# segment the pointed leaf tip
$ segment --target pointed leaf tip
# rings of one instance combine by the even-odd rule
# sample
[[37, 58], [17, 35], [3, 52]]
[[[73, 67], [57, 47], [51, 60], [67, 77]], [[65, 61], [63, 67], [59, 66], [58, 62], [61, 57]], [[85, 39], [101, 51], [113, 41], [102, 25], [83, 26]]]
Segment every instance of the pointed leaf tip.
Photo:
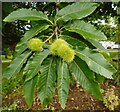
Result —
[[58, 70], [58, 81], [57, 79], [58, 83], [57, 81], [58, 85], [58, 95], [61, 106], [63, 109], [65, 108], [68, 94], [69, 92], [69, 72], [67, 63], [62, 60], [61, 61], [60, 59], [59, 63], [58, 67], [59, 65]]

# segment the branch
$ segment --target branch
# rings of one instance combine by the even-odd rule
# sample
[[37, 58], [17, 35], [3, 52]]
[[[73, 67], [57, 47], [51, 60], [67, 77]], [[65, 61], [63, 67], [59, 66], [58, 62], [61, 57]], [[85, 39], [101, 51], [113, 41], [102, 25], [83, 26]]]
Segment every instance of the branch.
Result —
[[58, 27], [56, 27], [55, 29], [55, 33], [57, 40], [58, 38], [58, 34], [57, 30], [58, 32]]
[[56, 0], [56, 14], [58, 14], [59, 8], [59, 6], [60, 0]]
[[45, 43], [51, 39], [55, 34], [57, 39], [58, 39], [58, 34], [57, 30], [58, 32], [58, 28], [57, 25], [51, 36], [44, 41], [44, 43]]
[[[59, 10], [59, 8], [60, 0], [56, 0], [56, 16], [58, 14]], [[57, 22], [59, 18], [55, 21]]]
[[43, 42], [46, 43], [48, 41], [54, 36], [55, 32], [53, 32], [51, 36], [47, 39]]

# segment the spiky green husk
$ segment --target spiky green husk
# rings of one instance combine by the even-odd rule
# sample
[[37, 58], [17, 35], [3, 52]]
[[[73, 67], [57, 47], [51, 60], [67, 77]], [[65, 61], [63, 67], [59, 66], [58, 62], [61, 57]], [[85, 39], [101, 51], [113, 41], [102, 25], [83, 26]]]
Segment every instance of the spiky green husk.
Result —
[[40, 39], [36, 38], [33, 38], [29, 40], [28, 43], [28, 48], [33, 51], [38, 51], [42, 50], [43, 43]]
[[50, 48], [50, 50], [51, 54], [61, 56], [59, 57], [63, 58], [64, 61], [69, 62], [73, 61], [75, 53], [73, 49], [71, 49], [66, 41], [62, 39], [58, 39], [54, 41]]
[[68, 62], [68, 63], [73, 61], [75, 53], [73, 49], [72, 49], [68, 46], [64, 44], [62, 44], [58, 49], [58, 57], [59, 55], [62, 59], [63, 58], [64, 61]]
[[68, 43], [62, 39], [56, 39], [52, 44], [50, 48], [50, 50], [51, 54], [56, 55], [59, 53], [57, 52], [59, 47], [60, 47], [60, 45], [64, 44], [68, 45]]

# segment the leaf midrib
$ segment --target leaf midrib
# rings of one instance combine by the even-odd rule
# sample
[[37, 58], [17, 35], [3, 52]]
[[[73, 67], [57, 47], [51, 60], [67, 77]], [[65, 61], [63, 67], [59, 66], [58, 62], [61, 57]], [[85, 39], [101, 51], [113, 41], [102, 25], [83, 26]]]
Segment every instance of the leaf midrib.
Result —
[[[79, 56], [79, 54], [82, 55], [88, 59], [89, 59], [94, 63], [98, 65], [106, 71], [108, 71], [111, 75], [111, 71], [110, 71], [105, 68], [100, 64], [99, 64], [94, 60], [89, 57], [88, 57], [84, 54], [79, 53], [81, 52], [76, 51], [76, 54], [77, 52]], [[101, 75], [102, 75], [102, 74], [101, 73]]]
[[[34, 36], [41, 32], [45, 30], [40, 31], [42, 28], [46, 29], [50, 26], [48, 25], [44, 26], [40, 26], [33, 34], [30, 35], [34, 35]], [[28, 36], [24, 35], [24, 37], [26, 40], [26, 41], [31, 38], [34, 37], [32, 36], [30, 36], [26, 35]], [[30, 38], [28, 38], [29, 36]], [[37, 25], [37, 27], [38, 27], [38, 26]], [[45, 27], [46, 28], [44, 28], [44, 27]]]
[[[36, 73], [36, 70], [38, 70], [40, 68], [41, 64], [45, 58], [42, 58], [42, 60], [41, 59], [39, 64], [40, 66], [36, 65], [37, 67], [34, 70], [30, 70], [30, 73], [29, 74], [31, 73], [31, 75], [30, 75], [31, 77], [27, 78], [27, 80], [26, 81], [29, 81], [31, 78], [34, 77], [35, 75], [32, 74]], [[48, 54], [46, 54], [48, 56], [49, 53]], [[32, 71], [32, 72], [31, 72]]]
[[[100, 37], [98, 39], [100, 39], [100, 38], [105, 40], [105, 38], [101, 38], [101, 36], [98, 36], [97, 34], [93, 34], [92, 33], [85, 30], [79, 29], [78, 28], [73, 28], [72, 30], [71, 28], [67, 28], [69, 31], [72, 31], [72, 32], [78, 32], [76, 30], [79, 30], [81, 33], [85, 33], [92, 36], [97, 36], [97, 37]], [[86, 38], [86, 36], [84, 36], [84, 34], [80, 34], [83, 35], [84, 38]], [[91, 39], [91, 37], [87, 36], [89, 39]], [[73, 30], [74, 30], [74, 31]], [[93, 38], [92, 38], [93, 39]], [[97, 38], [96, 39], [97, 39]]]
[[[20, 62], [18, 66], [20, 66], [15, 68], [17, 69], [14, 69], [13, 74], [14, 76], [15, 72], [20, 68], [18, 67], [22, 67], [21, 66], [29, 55], [32, 53], [30, 52], [26, 55], [25, 56], [21, 62]], [[11, 77], [12, 76], [8, 77], [11, 78]]]
[[[62, 82], [64, 81], [63, 73], [64, 73], [64, 66], [63, 65], [64, 65], [64, 62], [62, 63], [62, 80], [61, 80], [61, 87], [62, 87], [61, 89], [61, 97], [63, 98], [63, 96], [62, 96], [63, 94], [62, 93], [63, 93], [63, 89], [62, 89], [63, 88], [63, 83]], [[63, 61], [63, 60], [62, 60]]]
[[[87, 83], [88, 81], [91, 87], [91, 81], [89, 80], [92, 80], [88, 78], [85, 74], [80, 68], [76, 61], [74, 61], [74, 63], [81, 72], [82, 72], [82, 77], [86, 78], [84, 79], [87, 80]], [[87, 88], [86, 87], [87, 86], [83, 86], [85, 85], [80, 81], [79, 81], [81, 84], [83, 88], [86, 88], [84, 89], [89, 90], [87, 89], [89, 87], [88, 85]], [[77, 80], [79, 80], [78, 77]], [[80, 75], [79, 76], [81, 75], [79, 72]], [[76, 75], [77, 75], [77, 74], [76, 73]], [[75, 75], [75, 77], [76, 77], [76, 76]]]
[[52, 60], [51, 60], [49, 65], [48, 68], [49, 69], [47, 75], [48, 73], [45, 86], [45, 89], [46, 93], [45, 91], [46, 96], [48, 96], [47, 93], [48, 95], [47, 90], [49, 87], [49, 82], [48, 84], [50, 74], [51, 72], [51, 68], [50, 70], [52, 63], [53, 59], [52, 57]]
[[88, 81], [88, 77], [85, 75], [84, 74], [84, 73], [80, 68], [76, 62], [75, 60], [74, 62], [76, 66], [77, 64], [77, 67], [82, 73], [86, 78]]
[[29, 16], [25, 15], [27, 16], [22, 17], [24, 16], [18, 17], [11, 17], [10, 19], [8, 18], [6, 18], [2, 21], [13, 21], [17, 19], [16, 18], [18, 19], [17, 20], [22, 20], [22, 19], [26, 20], [30, 20], [25, 18], [33, 18], [33, 17], [38, 20], [42, 19], [47, 20], [49, 20], [45, 17], [43, 17], [39, 15], [40, 16], [34, 15]]
[[[60, 80], [60, 89], [59, 89], [60, 94], [59, 95], [60, 95], [60, 100], [61, 100], [61, 102], [63, 102], [63, 100], [61, 100], [61, 98], [63, 98], [63, 89], [62, 89], [63, 88], [63, 83], [62, 82], [65, 81], [63, 80], [64, 78], [63, 78], [63, 71], [64, 71], [64, 68], [63, 68], [64, 66], [63, 65], [64, 63], [62, 63], [63, 60], [61, 61], [62, 65], [61, 65], [62, 67], [61, 67], [61, 74], [59, 74], [61, 78], [61, 80]], [[60, 103], [63, 104], [63, 103]], [[62, 74], [62, 75], [61, 74]], [[61, 76], [62, 76], [62, 77]]]
[[[78, 66], [76, 67], [82, 72], [84, 76], [86, 81], [90, 83], [88, 84], [87, 89], [86, 86], [83, 85], [85, 84], [81, 84], [83, 88], [84, 88], [90, 92], [92, 94], [96, 96], [96, 92], [93, 92], [92, 83], [91, 81], [95, 82], [96, 83], [94, 80], [89, 79], [89, 77], [88, 77], [84, 74], [83, 69], [82, 71], [76, 61], [74, 61], [74, 64]], [[92, 90], [90, 89], [91, 87], [92, 89]], [[88, 88], [89, 87], [90, 85], [90, 88]], [[77, 74], [76, 73], [76, 75], [77, 75]]]
[[[75, 13], [83, 12], [88, 10], [90, 9], [86, 9], [81, 11], [78, 10], [74, 12], [64, 15], [60, 15], [62, 16], [57, 19], [58, 20], [65, 17]], [[87, 14], [87, 15], [91, 14], [93, 11]], [[85, 17], [87, 16], [82, 16]]]

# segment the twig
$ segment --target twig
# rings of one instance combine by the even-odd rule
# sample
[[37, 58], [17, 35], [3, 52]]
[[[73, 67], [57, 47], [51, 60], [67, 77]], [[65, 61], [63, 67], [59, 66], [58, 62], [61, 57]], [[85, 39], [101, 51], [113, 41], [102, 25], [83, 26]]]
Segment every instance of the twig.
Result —
[[59, 7], [60, 0], [56, 0], [56, 14], [58, 14], [59, 9], [58, 5]]
[[44, 43], [45, 43], [51, 39], [54, 35], [56, 35], [56, 39], [58, 39], [58, 31], [57, 33], [58, 29], [58, 27], [57, 25], [51, 36], [44, 41]]
[[53, 32], [51, 36], [47, 39], [43, 42], [46, 43], [48, 41], [54, 36], [55, 32]]
[[55, 29], [55, 33], [57, 40], [58, 38], [58, 34], [57, 30], [58, 32], [58, 27], [56, 27]]
[[54, 23], [48, 19], [46, 19], [47, 21], [51, 23], [51, 25], [54, 25]]
[[[56, 0], [56, 16], [58, 14], [59, 10], [59, 6], [60, 0]], [[58, 18], [55, 23], [60, 19]]]

